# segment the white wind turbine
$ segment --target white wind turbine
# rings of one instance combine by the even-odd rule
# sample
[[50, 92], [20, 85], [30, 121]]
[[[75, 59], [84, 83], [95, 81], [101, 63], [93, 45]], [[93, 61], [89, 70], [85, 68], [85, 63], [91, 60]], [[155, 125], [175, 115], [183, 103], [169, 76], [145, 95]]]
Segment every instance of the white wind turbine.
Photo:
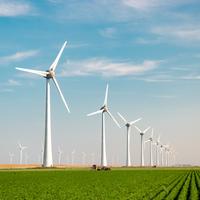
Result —
[[149, 142], [149, 149], [150, 147], [149, 151], [150, 155], [149, 165], [152, 166], [153, 166], [153, 158], [152, 153], [153, 139], [153, 134], [154, 132], [152, 127], [152, 130], [151, 135], [147, 141], [145, 141], [145, 143]]
[[135, 128], [139, 131], [141, 138], [141, 159], [140, 166], [144, 166], [144, 146], [143, 137], [146, 132], [151, 128], [149, 127], [144, 130], [145, 131], [140, 130], [136, 125]]
[[162, 146], [164, 146], [165, 156], [165, 166], [168, 166], [168, 163], [169, 159], [168, 161], [169, 151], [169, 144], [165, 145]]
[[45, 129], [44, 148], [43, 163], [43, 167], [51, 167], [53, 166], [52, 153], [51, 131], [51, 116], [50, 97], [50, 81], [51, 79], [54, 83], [58, 91], [65, 106], [68, 111], [69, 112], [70, 112], [68, 106], [62, 93], [59, 86], [57, 81], [55, 77], [55, 72], [58, 62], [65, 47], [67, 43], [66, 41], [65, 41], [61, 49], [53, 63], [51, 64], [50, 68], [46, 71], [33, 70], [21, 68], [17, 68], [15, 69], [20, 70], [26, 72], [35, 74], [40, 76], [46, 79], [46, 102], [45, 121]]
[[105, 130], [105, 113], [109, 113], [108, 114], [117, 125], [119, 128], [120, 126], [116, 120], [110, 112], [107, 105], [108, 93], [108, 84], [107, 84], [105, 96], [103, 105], [102, 106], [98, 111], [88, 114], [87, 116], [93, 116], [91, 115], [101, 114], [102, 116], [102, 128], [101, 145], [101, 165], [102, 167], [106, 167], [107, 165], [106, 147]]
[[71, 163], [73, 166], [74, 162], [74, 156], [76, 151], [74, 149], [71, 153]]
[[13, 164], [13, 160], [14, 154], [10, 152], [9, 151], [10, 164]]
[[125, 125], [121, 127], [121, 128], [126, 126], [127, 128], [127, 132], [126, 147], [126, 165], [127, 167], [131, 166], [131, 162], [130, 149], [130, 138], [131, 126], [135, 123], [141, 120], [142, 118], [137, 119], [133, 121], [128, 122], [118, 111], [118, 114], [123, 121], [124, 121]]
[[160, 139], [160, 135], [157, 139], [156, 143], [155, 141], [156, 149], [156, 166], [158, 167], [160, 163], [159, 162], [159, 151]]
[[83, 165], [86, 164], [86, 153], [84, 152], [82, 152], [82, 163]]
[[20, 158], [19, 163], [22, 164], [23, 158], [23, 152], [27, 147], [26, 146], [22, 146], [20, 142], [18, 142], [18, 146], [20, 151]]
[[58, 163], [60, 166], [61, 162], [61, 157], [63, 152], [62, 151], [60, 147], [58, 147]]
[[95, 154], [93, 153], [89, 154], [91, 155], [91, 164], [94, 164], [95, 162]]
[[160, 154], [161, 158], [160, 162], [161, 160], [160, 165], [163, 166], [164, 166], [164, 161], [163, 157], [164, 145], [162, 143], [160, 146]]

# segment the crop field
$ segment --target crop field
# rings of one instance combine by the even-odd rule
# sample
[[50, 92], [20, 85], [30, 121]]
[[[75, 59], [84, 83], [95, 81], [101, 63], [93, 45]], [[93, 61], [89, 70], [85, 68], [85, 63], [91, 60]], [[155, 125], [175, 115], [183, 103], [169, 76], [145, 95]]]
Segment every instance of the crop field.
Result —
[[182, 199], [180, 200], [188, 199], [195, 200], [200, 199], [200, 169], [120, 169], [116, 169], [109, 171], [94, 171], [86, 169], [79, 170], [81, 169], [37, 170], [32, 170], [0, 170], [0, 199], [46, 199], [50, 199], [54, 200], [59, 199], [92, 199], [90, 200], [99, 199], [105, 200], [106, 199], [158, 199]]

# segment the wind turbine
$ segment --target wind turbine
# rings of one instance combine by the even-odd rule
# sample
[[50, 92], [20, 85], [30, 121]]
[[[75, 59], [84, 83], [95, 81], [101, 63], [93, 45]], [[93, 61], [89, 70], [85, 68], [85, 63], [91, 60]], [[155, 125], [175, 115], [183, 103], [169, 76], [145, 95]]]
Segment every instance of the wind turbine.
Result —
[[58, 163], [60, 166], [61, 162], [61, 157], [63, 152], [62, 151], [60, 147], [58, 147]]
[[137, 119], [133, 121], [128, 122], [118, 111], [118, 114], [123, 121], [124, 121], [125, 125], [121, 127], [121, 128], [126, 126], [127, 128], [127, 139], [126, 144], [127, 142], [126, 147], [126, 165], [127, 167], [131, 166], [131, 161], [130, 156], [131, 158], [130, 153], [130, 136], [131, 126], [135, 123], [141, 120], [142, 118]]
[[157, 139], [156, 144], [155, 142], [156, 148], [156, 165], [158, 168], [159, 164], [159, 151], [160, 139], [160, 135]]
[[51, 64], [50, 68], [46, 71], [33, 70], [21, 68], [15, 68], [18, 70], [26, 72], [35, 74], [40, 76], [46, 79], [46, 102], [45, 121], [45, 129], [44, 148], [43, 163], [43, 167], [51, 167], [53, 166], [52, 153], [51, 131], [51, 116], [50, 97], [50, 81], [51, 79], [54, 83], [66, 108], [70, 113], [69, 108], [62, 93], [57, 81], [55, 77], [55, 72], [58, 62], [65, 47], [67, 43], [66, 40], [53, 63]]
[[161, 143], [160, 147], [161, 161], [160, 165], [163, 166], [164, 166], [163, 153], [164, 149], [164, 145], [162, 144]]
[[71, 153], [71, 163], [73, 166], [74, 162], [74, 155], [76, 151], [74, 149]]
[[82, 152], [82, 163], [83, 165], [87, 163], [85, 163], [86, 157], [86, 153], [84, 152]]
[[29, 157], [27, 153], [25, 153], [25, 164], [28, 164], [28, 161]]
[[13, 160], [14, 154], [10, 152], [9, 151], [10, 163], [11, 164], [13, 164]]
[[18, 146], [20, 151], [20, 159], [19, 163], [22, 164], [23, 156], [23, 150], [27, 148], [26, 146], [22, 146], [20, 142], [18, 142]]
[[95, 162], [95, 154], [93, 153], [89, 154], [91, 155], [91, 164], [94, 164]]
[[169, 146], [169, 144], [165, 145], [162, 146], [164, 146], [165, 156], [165, 166], [168, 166], [169, 164], [169, 158], [168, 160], [169, 154], [169, 149], [170, 151]]
[[101, 114], [102, 116], [102, 128], [101, 145], [101, 166], [103, 167], [107, 167], [107, 163], [106, 148], [105, 130], [105, 113], [109, 113], [108, 114], [111, 118], [117, 125], [119, 128], [120, 126], [116, 120], [110, 112], [108, 108], [107, 102], [108, 96], [108, 84], [107, 84], [105, 96], [103, 105], [102, 106], [98, 111], [88, 114], [87, 116], [93, 116], [91, 115]]
[[144, 146], [143, 137], [146, 132], [151, 128], [149, 127], [144, 130], [145, 131], [140, 130], [136, 125], [135, 128], [139, 131], [141, 138], [141, 159], [140, 166], [144, 166]]
[[153, 166], [153, 162], [152, 151], [153, 137], [153, 132], [154, 134], [153, 127], [152, 130], [150, 138], [146, 141], [145, 142], [145, 143], [149, 142], [149, 149], [150, 147], [149, 151], [150, 155], [150, 160], [148, 161], [150, 161], [149, 165], [152, 166]]

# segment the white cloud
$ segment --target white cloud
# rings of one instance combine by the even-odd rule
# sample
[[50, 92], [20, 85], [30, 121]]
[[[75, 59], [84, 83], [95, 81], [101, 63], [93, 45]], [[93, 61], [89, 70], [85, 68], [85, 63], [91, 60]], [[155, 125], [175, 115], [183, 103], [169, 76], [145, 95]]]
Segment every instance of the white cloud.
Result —
[[14, 91], [11, 89], [6, 89], [0, 88], [0, 93], [9, 93]]
[[188, 42], [195, 41], [200, 41], [200, 27], [199, 27], [196, 25], [192, 26], [192, 25], [188, 26], [171, 26], [159, 27], [155, 27], [152, 29], [152, 33], [168, 38], [169, 38], [177, 40], [184, 40], [185, 42], [190, 41]]
[[121, 0], [123, 4], [129, 7], [131, 7], [137, 10], [145, 11], [150, 10], [157, 8], [159, 8], [169, 6], [175, 6], [181, 4], [189, 3], [190, 1], [190, 3], [194, 1], [195, 0], [188, 1], [190, 0], [175, 0], [177, 1], [171, 0]]
[[8, 56], [0, 57], [0, 63], [4, 63], [15, 62], [19, 61], [32, 57], [36, 56], [39, 52], [38, 50], [28, 50], [30, 51], [17, 52], [14, 54]]
[[152, 39], [138, 38], [134, 41], [138, 44], [145, 45], [150, 45], [157, 44], [161, 43], [161, 39], [160, 38]]
[[8, 86], [20, 86], [21, 85], [18, 81], [11, 79], [10, 78], [6, 84]]
[[30, 13], [32, 9], [30, 5], [26, 2], [22, 1], [24, 2], [9, 1], [9, 2], [4, 0], [0, 0], [0, 16], [7, 17], [19, 16], [24, 15], [30, 14]]
[[125, 76], [138, 75], [153, 70], [157, 68], [160, 62], [161, 61], [147, 60], [145, 61], [140, 64], [131, 63], [127, 62], [116, 62], [108, 59], [104, 59], [95, 58], [91, 59], [78, 61], [69, 61], [63, 64], [64, 69], [61, 73], [60, 75], [63, 76], [87, 76], [94, 75], [106, 77]]
[[67, 48], [73, 48], [71, 49], [76, 48], [81, 48], [89, 46], [89, 44], [85, 43], [69, 43], [67, 46]]
[[171, 95], [157, 95], [153, 97], [156, 97], [154, 98], [167, 99], [173, 99], [177, 96]]
[[179, 79], [188, 80], [200, 80], [200, 75], [190, 75], [182, 77]]
[[100, 30], [100, 35], [104, 36], [102, 37], [110, 38], [114, 38], [116, 35], [116, 29], [112, 27], [110, 27]]

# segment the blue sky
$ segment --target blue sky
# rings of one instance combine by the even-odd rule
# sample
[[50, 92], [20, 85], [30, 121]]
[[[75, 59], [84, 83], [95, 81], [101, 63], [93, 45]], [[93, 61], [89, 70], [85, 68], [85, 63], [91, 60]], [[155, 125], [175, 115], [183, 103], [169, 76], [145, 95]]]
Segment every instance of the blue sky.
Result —
[[[199, 92], [200, 71], [199, 67], [200, 57], [200, 11], [200, 3], [196, 0], [168, 0], [164, 1], [156, 0], [123, 0], [83, 1], [73, 0], [13, 1], [0, 0], [0, 24], [1, 28], [0, 47], [0, 57], [1, 75], [0, 79], [1, 141], [0, 163], [8, 162], [8, 151], [15, 152], [14, 162], [18, 162], [18, 152], [16, 144], [18, 140], [28, 146], [27, 153], [29, 157], [29, 162], [37, 162], [44, 134], [44, 109], [45, 83], [42, 79], [16, 71], [14, 67], [21, 67], [44, 70], [48, 69], [65, 40], [67, 40], [68, 44], [62, 56], [57, 69], [57, 78], [71, 110], [72, 114], [67, 114], [54, 86], [52, 84], [52, 129], [54, 160], [57, 161], [57, 147], [61, 146], [63, 150], [63, 162], [69, 160], [72, 151], [76, 148], [76, 162], [81, 161], [81, 152], [86, 152], [89, 161], [92, 152], [99, 161], [100, 141], [100, 116], [87, 118], [86, 114], [102, 106], [106, 84], [109, 83], [109, 108], [121, 124], [120, 119], [115, 115], [118, 111], [131, 120], [141, 116], [143, 120], [137, 123], [142, 129], [149, 125], [155, 129], [155, 136], [161, 135], [161, 142], [171, 144], [177, 152], [177, 163], [183, 163], [200, 164], [199, 153], [200, 130], [198, 121], [200, 112], [199, 105], [200, 96]], [[117, 128], [113, 122], [107, 117], [107, 136], [108, 160], [123, 163], [125, 158], [125, 130]], [[135, 165], [139, 162], [139, 134], [133, 128], [132, 133], [132, 160]]]

